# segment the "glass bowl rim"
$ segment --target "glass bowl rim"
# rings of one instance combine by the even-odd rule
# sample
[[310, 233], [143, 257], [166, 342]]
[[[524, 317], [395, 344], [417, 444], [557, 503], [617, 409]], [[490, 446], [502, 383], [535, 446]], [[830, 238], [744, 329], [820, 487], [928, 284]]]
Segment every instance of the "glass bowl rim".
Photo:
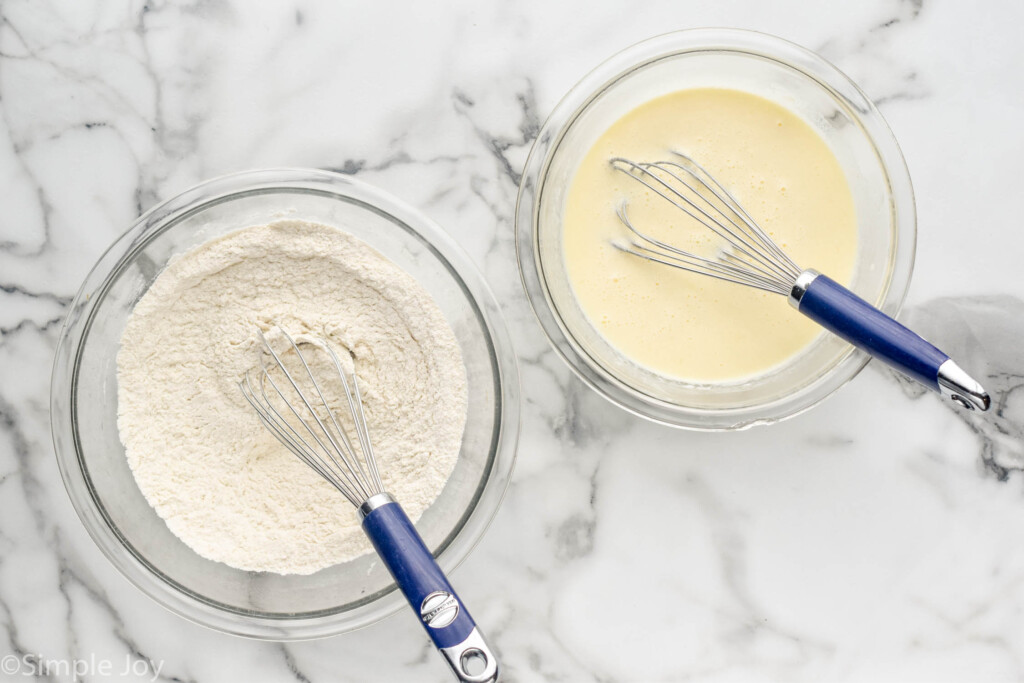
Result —
[[388, 193], [362, 181], [331, 171], [296, 168], [269, 168], [237, 172], [206, 180], [156, 205], [142, 215], [104, 251], [81, 284], [62, 325], [51, 371], [50, 396], [51, 436], [60, 473], [74, 509], [96, 545], [126, 580], [165, 608], [197, 624], [223, 632], [256, 639], [284, 641], [326, 637], [368, 626], [398, 611], [406, 602], [393, 584], [374, 599], [349, 609], [276, 616], [227, 608], [192, 594], [135, 556], [101, 512], [82, 469], [73, 401], [79, 355], [87, 330], [83, 329], [104, 297], [93, 297], [154, 234], [203, 208], [253, 194], [276, 192], [305, 192], [351, 202], [383, 214], [405, 227], [435, 255], [459, 282], [489, 338], [494, 367], [496, 424], [490, 470], [473, 506], [436, 559], [447, 573], [462, 563], [483, 536], [497, 512], [508, 487], [516, 458], [521, 421], [519, 372], [514, 351], [498, 302], [468, 255], [448, 233], [421, 212]]
[[768, 403], [718, 410], [695, 408], [652, 397], [621, 381], [589, 356], [563, 323], [552, 300], [539, 263], [538, 218], [548, 166], [561, 140], [593, 101], [631, 73], [657, 61], [691, 53], [730, 52], [770, 60], [798, 72], [849, 105], [877, 155], [888, 182], [892, 207], [896, 218], [894, 247], [891, 251], [888, 282], [881, 295], [880, 309], [894, 318], [901, 309], [909, 287], [916, 251], [916, 213], [914, 193], [906, 163], [894, 134], [874, 104], [846, 74], [819, 55], [790, 41], [762, 32], [730, 28], [694, 28], [666, 33], [647, 39], [617, 52], [588, 73], [561, 98], [545, 121], [529, 153], [521, 179], [515, 212], [516, 250], [521, 280], [532, 310], [554, 350], [583, 382], [609, 401], [635, 415], [660, 424], [697, 431], [732, 431], [778, 422], [800, 414], [819, 404], [856, 376], [871, 358], [863, 352], [850, 347], [830, 368], [794, 393]]

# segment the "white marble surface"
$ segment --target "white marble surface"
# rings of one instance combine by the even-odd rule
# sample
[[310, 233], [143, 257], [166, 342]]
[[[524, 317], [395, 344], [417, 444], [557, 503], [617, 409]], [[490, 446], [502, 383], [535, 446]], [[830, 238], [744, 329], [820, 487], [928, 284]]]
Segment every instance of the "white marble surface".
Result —
[[[504, 302], [521, 361], [525, 405], [520, 455], [512, 486], [489, 534], [453, 578], [501, 653], [508, 681], [1011, 681], [1024, 680], [1024, 322], [1023, 243], [1018, 206], [1024, 111], [1024, 4], [1010, 0], [988, 3], [876, 0], [861, 3], [737, 2], [388, 3], [80, 0], [3, 0], [0, 11], [0, 657], [111, 661], [112, 671], [80, 680], [150, 681], [152, 673], [119, 676], [127, 661], [141, 672], [149, 659], [160, 665], [158, 680], [200, 682], [448, 681], [443, 666], [406, 612], [355, 634], [287, 646], [223, 636], [182, 620], [135, 591], [99, 554], [70, 506], [56, 468], [48, 428], [48, 376], [62, 316], [82, 278], [105, 247], [146, 208], [209, 176], [255, 167], [291, 165], [337, 169], [382, 186], [423, 209], [459, 239]], [[555, 358], [525, 304], [514, 261], [511, 223], [520, 169], [540, 123], [560, 96], [587, 70], [621, 47], [669, 29], [724, 24], [769, 31], [816, 49], [853, 77], [879, 104], [904, 149], [917, 190], [921, 237], [907, 315], [968, 367], [982, 369], [996, 402], [992, 414], [967, 418], [875, 366], [811, 413], [771, 428], [721, 435], [685, 433], [635, 420], [590, 392]], [[28, 680], [24, 667], [3, 680]], [[59, 664], [47, 680], [64, 681]]]

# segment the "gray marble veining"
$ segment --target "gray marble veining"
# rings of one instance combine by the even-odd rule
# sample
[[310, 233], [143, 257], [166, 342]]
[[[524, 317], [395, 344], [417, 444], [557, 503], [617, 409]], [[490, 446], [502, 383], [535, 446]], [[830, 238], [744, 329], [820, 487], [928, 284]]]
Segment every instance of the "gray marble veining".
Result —
[[[31, 662], [52, 664], [38, 679], [65, 682], [61, 662], [108, 660], [114, 671], [81, 680], [168, 681], [445, 681], [447, 673], [407, 614], [339, 638], [286, 645], [248, 641], [208, 631], [168, 613], [126, 583], [96, 549], [71, 508], [54, 463], [48, 425], [49, 372], [60, 323], [81, 280], [108, 244], [150, 206], [207, 177], [247, 168], [290, 165], [332, 169], [376, 183], [429, 213], [470, 252], [504, 306], [522, 367], [524, 418], [519, 460], [511, 489], [490, 533], [452, 578], [500, 651], [510, 681], [1008, 681], [1024, 679], [1024, 346], [1024, 281], [1019, 270], [1024, 244], [1013, 203], [1024, 145], [1022, 5], [1008, 1], [977, 5], [889, 0], [853, 4], [613, 2], [363, 5], [310, 0], [244, 3], [233, 0], [6, 0], [0, 4], [0, 415], [0, 655], [21, 663], [2, 680], [26, 680]], [[522, 295], [514, 259], [512, 221], [519, 174], [542, 119], [574, 81], [617, 49], [668, 29], [728, 24], [775, 33], [817, 50], [853, 77], [882, 108], [906, 154], [918, 196], [920, 234], [916, 272], [904, 318], [985, 379], [996, 403], [988, 415], [964, 414], [874, 364], [817, 409], [775, 427], [734, 434], [686, 434], [637, 420], [602, 400], [569, 373], [544, 340]]]

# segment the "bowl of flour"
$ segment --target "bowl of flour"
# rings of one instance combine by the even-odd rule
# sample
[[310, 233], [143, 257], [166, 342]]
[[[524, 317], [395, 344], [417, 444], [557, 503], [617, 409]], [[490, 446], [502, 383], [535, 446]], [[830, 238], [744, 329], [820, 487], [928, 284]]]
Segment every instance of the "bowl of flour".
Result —
[[58, 464], [75, 509], [104, 554], [131, 582], [174, 612], [219, 630], [260, 638], [293, 639], [331, 635], [363, 626], [400, 609], [404, 601], [362, 532], [357, 513], [343, 497], [266, 433], [238, 390], [237, 381], [256, 363], [256, 333], [280, 325], [294, 333], [319, 335], [350, 354], [363, 391], [368, 423], [385, 486], [403, 505], [446, 572], [463, 560], [484, 532], [499, 505], [514, 463], [519, 421], [518, 373], [499, 307], [467, 257], [443, 231], [419, 213], [377, 189], [331, 172], [269, 169], [238, 174], [207, 182], [151, 210], [114, 244], [90, 273], [73, 303], [58, 346], [51, 391], [51, 421]]

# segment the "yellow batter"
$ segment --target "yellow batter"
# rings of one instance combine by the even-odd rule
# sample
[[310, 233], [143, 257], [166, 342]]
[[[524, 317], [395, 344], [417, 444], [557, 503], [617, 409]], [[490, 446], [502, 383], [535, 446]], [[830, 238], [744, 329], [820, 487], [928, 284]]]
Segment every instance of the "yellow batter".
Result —
[[614, 210], [626, 198], [631, 220], [639, 229], [689, 250], [705, 254], [722, 243], [719, 238], [628, 176], [611, 168], [609, 159], [618, 155], [637, 161], [670, 160], [673, 148], [689, 155], [721, 182], [801, 268], [814, 268], [847, 285], [853, 271], [857, 242], [855, 210], [849, 186], [840, 165], [823, 139], [797, 115], [767, 99], [731, 89], [694, 89], [673, 93], [647, 102], [617, 121], [600, 137], [578, 167], [567, 198], [564, 219], [564, 252], [569, 278], [583, 310], [604, 337], [630, 359], [659, 373], [699, 383], [732, 380], [760, 374], [792, 357], [810, 344], [822, 329], [788, 306], [785, 297], [648, 262], [615, 249], [609, 241], [627, 235]]

